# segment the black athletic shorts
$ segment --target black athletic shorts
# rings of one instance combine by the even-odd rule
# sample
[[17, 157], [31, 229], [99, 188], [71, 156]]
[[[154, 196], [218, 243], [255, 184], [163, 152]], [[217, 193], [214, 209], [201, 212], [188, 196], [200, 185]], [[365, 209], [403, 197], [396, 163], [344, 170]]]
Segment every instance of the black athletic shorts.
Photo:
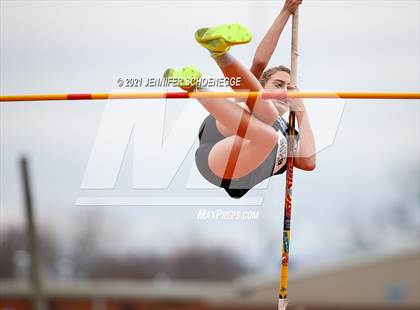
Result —
[[[213, 116], [209, 115], [203, 122], [200, 127], [198, 136], [199, 138], [200, 144], [195, 154], [196, 166], [203, 177], [211, 183], [224, 189], [232, 198], [240, 198], [246, 194], [250, 189], [264, 180], [272, 176], [276, 158], [278, 143], [273, 149], [267, 158], [254, 170], [247, 175], [240, 178], [228, 180], [229, 179], [223, 179], [214, 174], [209, 168], [208, 161], [209, 154], [212, 148], [216, 143], [225, 138], [216, 127], [216, 121]], [[281, 131], [286, 138], [287, 136], [288, 124], [283, 118], [279, 117], [272, 127], [279, 131]], [[273, 175], [277, 175], [282, 173], [287, 169], [287, 165], [285, 163], [284, 166], [277, 172]], [[298, 133], [296, 132], [296, 144], [297, 146], [298, 137]]]

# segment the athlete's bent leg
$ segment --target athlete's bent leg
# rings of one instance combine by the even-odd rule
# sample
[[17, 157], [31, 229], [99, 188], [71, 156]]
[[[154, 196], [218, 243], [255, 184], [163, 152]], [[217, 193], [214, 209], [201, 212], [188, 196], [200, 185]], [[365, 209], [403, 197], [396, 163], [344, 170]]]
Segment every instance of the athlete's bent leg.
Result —
[[214, 174], [223, 179], [225, 175], [230, 155], [235, 143], [238, 143], [237, 139], [242, 139], [241, 147], [237, 161], [231, 178], [234, 179], [242, 177], [248, 174], [257, 168], [269, 155], [277, 143], [278, 135], [273, 128], [273, 132], [263, 140], [258, 142], [240, 138], [237, 136], [230, 136], [220, 141], [214, 145], [209, 154], [208, 163], [210, 168]]

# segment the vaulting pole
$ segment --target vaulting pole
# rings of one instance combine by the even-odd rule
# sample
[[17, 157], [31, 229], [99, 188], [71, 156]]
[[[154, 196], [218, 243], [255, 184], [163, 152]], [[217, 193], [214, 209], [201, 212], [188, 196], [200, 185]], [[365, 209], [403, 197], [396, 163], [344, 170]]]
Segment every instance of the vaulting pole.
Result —
[[[279, 293], [278, 310], [285, 310], [288, 303], [288, 266], [289, 258], [290, 236], [291, 220], [292, 198], [293, 176], [294, 151], [295, 137], [295, 112], [290, 110], [289, 117], [288, 144], [288, 156], [286, 178], [285, 200], [284, 207], [283, 239], [282, 244], [282, 257], [280, 275]], [[293, 15], [292, 22], [291, 63], [291, 84], [296, 86], [297, 78], [298, 56], [298, 33], [299, 11], [298, 7]]]

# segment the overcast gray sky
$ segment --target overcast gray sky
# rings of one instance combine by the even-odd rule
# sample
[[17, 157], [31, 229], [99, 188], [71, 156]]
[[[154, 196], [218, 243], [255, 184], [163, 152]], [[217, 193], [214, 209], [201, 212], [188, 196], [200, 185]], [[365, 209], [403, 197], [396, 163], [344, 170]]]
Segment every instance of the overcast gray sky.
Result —
[[[1, 49], [0, 62], [1, 94], [31, 93], [100, 92], [117, 91], [117, 78], [160, 77], [166, 68], [193, 65], [200, 68], [206, 76], [222, 76], [206, 51], [194, 42], [193, 32], [200, 27], [238, 21], [252, 29], [255, 38], [249, 45], [232, 48], [232, 53], [248, 67], [251, 62], [255, 49], [281, 8], [282, 1], [78, 1], [71, 2], [33, 1], [1, 1]], [[38, 219], [42, 225], [52, 225], [59, 229], [66, 243], [75, 232], [75, 219], [92, 210], [103, 212], [108, 243], [120, 251], [137, 250], [167, 252], [189, 244], [224, 246], [248, 255], [253, 263], [259, 260], [266, 243], [280, 240], [284, 192], [284, 176], [273, 178], [266, 189], [253, 192], [248, 196], [263, 198], [262, 206], [227, 207], [231, 210], [243, 209], [260, 210], [260, 220], [248, 222], [200, 222], [195, 219], [200, 206], [75, 206], [78, 198], [91, 195], [114, 197], [154, 195], [150, 192], [131, 190], [132, 173], [131, 156], [134, 145], [130, 144], [115, 191], [81, 191], [80, 187], [95, 140], [109, 105], [105, 102], [1, 103], [1, 208], [0, 227], [23, 222], [23, 211], [17, 159], [22, 154], [27, 154], [31, 160]], [[311, 173], [295, 172], [292, 250], [295, 257], [302, 259], [317, 257], [318, 261], [327, 260], [320, 254], [330, 250], [341, 260], [352, 234], [345, 226], [356, 219], [369, 226], [374, 215], [387, 205], [400, 200], [408, 184], [420, 186], [418, 176], [407, 179], [411, 172], [419, 169], [419, 101], [350, 101], [326, 107], [321, 104], [313, 105], [310, 110], [320, 149], [327, 148], [319, 154], [317, 170]], [[328, 1], [306, 0], [301, 10], [300, 33], [299, 88], [306, 89], [356, 91], [420, 91], [420, 1]], [[172, 196], [199, 195], [223, 197], [223, 191], [184, 192], [184, 185], [194, 166], [192, 148], [172, 184]], [[290, 31], [289, 24], [269, 65], [290, 64]], [[395, 232], [384, 231], [385, 248], [396, 251], [403, 246], [413, 247], [413, 240], [403, 243]], [[169, 128], [180, 119], [180, 113], [188, 107], [167, 106], [166, 111]], [[184, 125], [194, 132], [198, 129], [192, 122]], [[157, 119], [149, 118], [149, 123], [142, 123], [142, 127], [155, 124]], [[197, 115], [198, 122], [205, 116], [203, 108]]]

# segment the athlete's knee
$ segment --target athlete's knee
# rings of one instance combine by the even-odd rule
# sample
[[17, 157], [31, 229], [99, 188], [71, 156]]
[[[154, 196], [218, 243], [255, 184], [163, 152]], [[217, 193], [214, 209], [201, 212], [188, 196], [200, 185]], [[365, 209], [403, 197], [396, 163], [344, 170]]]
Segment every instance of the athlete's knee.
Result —
[[275, 109], [272, 111], [267, 115], [265, 120], [263, 121], [265, 122], [271, 126], [272, 125], [273, 125], [279, 116], [279, 114], [277, 110]]
[[263, 106], [264, 104], [264, 112], [262, 113], [258, 113], [258, 115], [254, 114], [255, 116], [265, 123], [271, 125], [273, 125], [279, 116], [279, 112], [278, 111], [270, 100], [258, 100], [256, 104]]

